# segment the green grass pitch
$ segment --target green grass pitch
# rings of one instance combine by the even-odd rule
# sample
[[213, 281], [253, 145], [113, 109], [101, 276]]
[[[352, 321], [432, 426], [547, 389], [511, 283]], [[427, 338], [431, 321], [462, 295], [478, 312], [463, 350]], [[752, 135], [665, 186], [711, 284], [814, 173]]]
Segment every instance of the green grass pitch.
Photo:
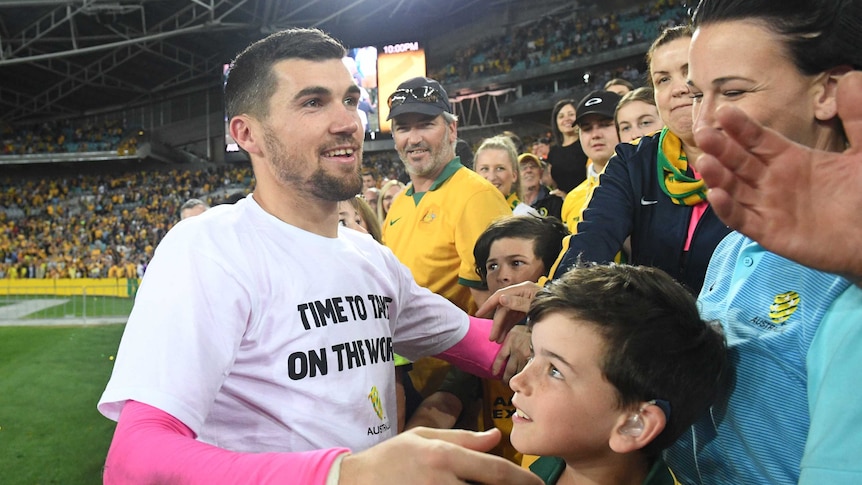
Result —
[[6, 485], [92, 485], [101, 483], [101, 471], [115, 424], [99, 414], [95, 407], [110, 375], [124, 325], [99, 325], [95, 326], [22, 326], [0, 327], [0, 440], [0, 482]]

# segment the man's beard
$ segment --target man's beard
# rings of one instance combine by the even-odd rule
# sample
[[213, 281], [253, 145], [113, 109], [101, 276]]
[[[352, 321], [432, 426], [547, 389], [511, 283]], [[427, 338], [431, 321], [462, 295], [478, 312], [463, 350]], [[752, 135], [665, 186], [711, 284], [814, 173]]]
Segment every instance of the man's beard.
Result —
[[332, 201], [337, 201], [346, 200], [359, 194], [362, 188], [362, 182], [359, 168], [361, 164], [357, 164], [357, 168], [352, 177], [347, 175], [340, 177], [335, 176], [326, 172], [322, 168], [318, 168], [311, 176], [308, 181], [316, 195], [322, 199]]
[[307, 180], [303, 180], [292, 172], [291, 168], [302, 162], [289, 162], [291, 155], [273, 132], [267, 128], [264, 136], [265, 144], [267, 151], [270, 155], [270, 162], [275, 170], [278, 180], [289, 185], [301, 185], [303, 189], [310, 188], [313, 195], [323, 200], [336, 201], [346, 200], [360, 193], [362, 189], [362, 181], [360, 173], [361, 165], [361, 151], [356, 151], [357, 163], [352, 173], [346, 171], [340, 176], [325, 171], [322, 167], [318, 167]]
[[[399, 156], [404, 164], [406, 170], [410, 175], [422, 177], [426, 177], [438, 170], [441, 165], [449, 164], [453, 157], [446, 157], [444, 161], [444, 149], [452, 143], [447, 129], [441, 144], [434, 148], [430, 147], [427, 143], [413, 146], [405, 147], [403, 156], [399, 152]], [[407, 155], [408, 150], [417, 147], [425, 148], [429, 149], [431, 162], [425, 166], [421, 167], [414, 166], [408, 163], [409, 154]]]

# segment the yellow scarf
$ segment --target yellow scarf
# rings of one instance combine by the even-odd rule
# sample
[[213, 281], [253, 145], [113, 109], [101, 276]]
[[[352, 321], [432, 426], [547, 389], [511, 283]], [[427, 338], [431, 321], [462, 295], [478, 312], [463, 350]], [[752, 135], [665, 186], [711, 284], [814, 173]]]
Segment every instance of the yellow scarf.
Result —
[[511, 210], [514, 210], [521, 202], [518, 197], [516, 192], [512, 192], [506, 199], [509, 205]]
[[659, 184], [663, 191], [676, 205], [692, 206], [706, 200], [706, 188], [703, 180], [686, 175], [688, 168], [687, 158], [682, 148], [681, 140], [666, 127], [661, 130], [659, 138], [659, 148], [657, 154], [657, 167]]

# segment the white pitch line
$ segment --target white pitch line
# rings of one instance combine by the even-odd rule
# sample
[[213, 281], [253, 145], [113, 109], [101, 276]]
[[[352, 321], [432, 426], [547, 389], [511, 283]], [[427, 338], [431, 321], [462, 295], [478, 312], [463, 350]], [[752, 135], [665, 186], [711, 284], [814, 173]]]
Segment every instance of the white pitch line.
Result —
[[62, 305], [68, 302], [68, 299], [31, 299], [7, 305], [0, 306], [0, 320], [7, 319], [19, 319], [26, 316], [41, 310], [55, 306]]

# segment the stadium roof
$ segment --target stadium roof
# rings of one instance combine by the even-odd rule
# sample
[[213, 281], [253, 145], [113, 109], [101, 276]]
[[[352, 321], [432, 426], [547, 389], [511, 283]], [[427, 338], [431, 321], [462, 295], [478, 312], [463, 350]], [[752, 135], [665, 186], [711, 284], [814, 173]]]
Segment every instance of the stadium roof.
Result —
[[0, 0], [0, 121], [14, 123], [79, 117], [147, 103], [221, 83], [221, 67], [247, 44], [277, 30], [293, 26], [322, 28], [352, 47], [428, 40], [471, 21], [491, 8], [499, 8], [515, 0]]

